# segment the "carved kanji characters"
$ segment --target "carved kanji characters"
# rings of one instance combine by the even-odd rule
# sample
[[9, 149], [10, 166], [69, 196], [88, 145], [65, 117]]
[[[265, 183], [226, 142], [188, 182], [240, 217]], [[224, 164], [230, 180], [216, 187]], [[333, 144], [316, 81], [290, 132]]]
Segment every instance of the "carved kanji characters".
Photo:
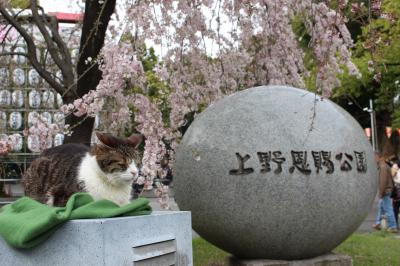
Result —
[[322, 151], [316, 152], [318, 151], [312, 151], [312, 155], [314, 159], [314, 166], [316, 167], [316, 171], [318, 174], [320, 169], [321, 171], [323, 166], [327, 168], [326, 172], [324, 173], [329, 174], [330, 174], [334, 172], [334, 165], [332, 161], [330, 160], [331, 158], [331, 152], [326, 151]]
[[277, 169], [275, 169], [274, 173], [277, 174], [281, 173], [282, 171], [282, 164], [287, 160], [283, 157], [282, 156], [282, 152], [280, 151], [276, 151], [272, 152], [273, 157], [272, 160], [272, 161], [277, 164]]
[[252, 168], [245, 168], [245, 166], [244, 165], [247, 160], [250, 159], [250, 155], [246, 154], [243, 158], [239, 153], [236, 153], [237, 161], [238, 159], [239, 168], [237, 169], [230, 170], [229, 173], [231, 175], [244, 175], [249, 174], [254, 172], [254, 169]]
[[266, 173], [271, 171], [271, 165], [270, 167], [271, 157], [271, 151], [267, 152], [257, 152], [258, 157], [262, 167], [263, 168], [259, 171], [262, 173]]
[[309, 165], [307, 162], [307, 151], [291, 151], [293, 167], [292, 165], [289, 169], [290, 174], [291, 173], [293, 173], [295, 169], [306, 175], [310, 175], [311, 174], [311, 170], [309, 169]]
[[[353, 161], [353, 156], [349, 154], [345, 153], [344, 152], [345, 157], [344, 155], [343, 157], [343, 153], [339, 153], [341, 154], [337, 154], [335, 158], [341, 162], [340, 169], [343, 171], [351, 171], [352, 169], [352, 167], [350, 163], [351, 162]], [[342, 163], [342, 158], [344, 159]]]
[[260, 172], [262, 173], [266, 173], [271, 171], [271, 164], [270, 166], [271, 161], [277, 164], [277, 167], [273, 173], [278, 174], [282, 172], [282, 163], [287, 160], [282, 156], [282, 152], [278, 151], [269, 151], [267, 152], [257, 152], [262, 168]]
[[[267, 173], [273, 170], [276, 175], [282, 172], [282, 165], [286, 160], [281, 151], [269, 151], [265, 152], [256, 152], [261, 166], [260, 173]], [[365, 173], [367, 170], [367, 164], [365, 154], [365, 152], [354, 151], [354, 153], [337, 153], [334, 158], [340, 162], [340, 170], [347, 172], [353, 169], [352, 163], [355, 158], [357, 172]], [[335, 167], [333, 160], [333, 156], [331, 151], [311, 151], [316, 171], [317, 174], [325, 169], [325, 174], [333, 174]], [[291, 150], [292, 164], [289, 170], [290, 173], [294, 173], [296, 169], [301, 173], [306, 175], [310, 175], [312, 171], [308, 162], [307, 161], [307, 151], [295, 151]], [[252, 157], [248, 154], [242, 156], [238, 153], [236, 153], [237, 160], [239, 165], [238, 169], [233, 169], [229, 171], [229, 175], [246, 175], [254, 172], [254, 169], [250, 167], [246, 168], [245, 163]], [[276, 164], [276, 168], [274, 170], [274, 164]]]
[[365, 152], [360, 152], [354, 151], [356, 162], [357, 171], [362, 173], [366, 173], [367, 171], [367, 164], [365, 156]]

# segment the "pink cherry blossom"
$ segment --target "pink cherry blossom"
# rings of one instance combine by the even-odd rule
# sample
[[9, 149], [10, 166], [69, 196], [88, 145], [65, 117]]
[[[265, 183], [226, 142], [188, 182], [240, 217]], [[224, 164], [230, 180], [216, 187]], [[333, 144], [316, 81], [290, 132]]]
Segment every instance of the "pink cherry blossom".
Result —
[[[86, 59], [88, 64], [98, 62], [102, 75], [102, 79], [96, 88], [72, 103], [63, 106], [59, 109], [66, 115], [86, 116], [92, 117], [99, 116], [102, 128], [112, 133], [121, 135], [125, 132], [135, 130], [145, 136], [145, 147], [142, 163], [142, 171], [147, 180], [156, 176], [160, 161], [167, 152], [170, 156], [172, 164], [175, 151], [182, 136], [181, 131], [189, 122], [188, 118], [201, 112], [212, 103], [235, 92], [259, 85], [288, 85], [305, 88], [305, 78], [310, 74], [304, 63], [305, 53], [299, 43], [299, 38], [293, 31], [292, 23], [295, 18], [301, 20], [310, 39], [309, 46], [312, 50], [317, 69], [317, 73], [315, 86], [321, 95], [329, 98], [334, 88], [341, 86], [337, 75], [346, 69], [350, 74], [360, 77], [360, 73], [351, 60], [352, 39], [345, 24], [346, 19], [342, 13], [348, 3], [348, 0], [340, 0], [338, 10], [332, 10], [325, 2], [308, 0], [284, 0], [280, 1], [266, 0], [233, 1], [221, 0], [172, 1], [128, 1], [124, 3], [126, 14], [118, 14], [115, 19], [124, 18], [121, 25], [112, 25], [109, 30], [113, 35], [103, 48], [98, 58]], [[162, 52], [159, 65], [153, 70], [170, 90], [165, 100], [169, 110], [169, 121], [163, 121], [162, 107], [159, 101], [150, 96], [145, 73], [138, 57], [142, 44], [148, 42], [161, 46]], [[38, 122], [28, 133], [37, 135], [44, 143], [58, 130], [50, 126], [46, 126]], [[132, 35], [132, 43], [121, 41], [117, 43], [122, 29]], [[380, 7], [380, 1], [375, 1], [373, 6]], [[157, 193], [164, 195], [161, 187]], [[360, 7], [352, 5], [354, 10]]]

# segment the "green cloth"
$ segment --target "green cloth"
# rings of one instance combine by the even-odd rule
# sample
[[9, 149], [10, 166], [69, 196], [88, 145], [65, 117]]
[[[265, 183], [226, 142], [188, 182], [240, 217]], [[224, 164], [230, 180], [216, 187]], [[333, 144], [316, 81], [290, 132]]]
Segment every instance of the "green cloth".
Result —
[[6, 241], [10, 245], [17, 248], [30, 248], [35, 246], [44, 241], [64, 223], [73, 219], [83, 219], [106, 218], [120, 216], [130, 216], [151, 214], [151, 209], [148, 199], [142, 198], [137, 199], [132, 202], [121, 207], [114, 203], [108, 200], [102, 200], [94, 201], [92, 197], [86, 193], [76, 193], [70, 197], [65, 207], [52, 207], [38, 202], [28, 197], [21, 198], [11, 204], [7, 205], [0, 209], [0, 234]]

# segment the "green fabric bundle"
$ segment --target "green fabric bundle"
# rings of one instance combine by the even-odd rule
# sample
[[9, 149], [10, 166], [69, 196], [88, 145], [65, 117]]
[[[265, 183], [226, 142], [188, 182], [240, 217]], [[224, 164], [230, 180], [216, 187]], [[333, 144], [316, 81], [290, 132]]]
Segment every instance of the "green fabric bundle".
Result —
[[10, 245], [17, 248], [30, 248], [35, 246], [47, 239], [60, 226], [68, 220], [77, 219], [85, 219], [106, 218], [120, 216], [130, 216], [151, 214], [151, 209], [148, 199], [140, 198], [132, 202], [121, 207], [109, 200], [101, 200], [95, 201], [88, 193], [75, 193], [68, 201], [65, 207], [52, 207], [38, 202], [28, 197], [21, 198], [11, 204], [7, 205], [0, 209], [0, 234], [6, 241]]

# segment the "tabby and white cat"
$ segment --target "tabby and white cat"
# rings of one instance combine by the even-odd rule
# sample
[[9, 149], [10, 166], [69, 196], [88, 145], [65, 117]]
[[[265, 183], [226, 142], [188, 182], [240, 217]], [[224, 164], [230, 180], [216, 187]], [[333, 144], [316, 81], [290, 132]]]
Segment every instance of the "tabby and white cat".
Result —
[[36, 159], [32, 163], [25, 173], [22, 181], [25, 191], [25, 195], [52, 206], [64, 206], [71, 195], [77, 192], [87, 192], [95, 199], [107, 199], [112, 201], [119, 205], [128, 204], [131, 196], [132, 180], [138, 176], [137, 162], [139, 162], [139, 154], [137, 150], [138, 145], [142, 142], [143, 137], [140, 135], [133, 135], [127, 139], [123, 139], [115, 137], [110, 134], [95, 132], [100, 142], [100, 143], [91, 147], [81, 144], [66, 144], [46, 150]]

